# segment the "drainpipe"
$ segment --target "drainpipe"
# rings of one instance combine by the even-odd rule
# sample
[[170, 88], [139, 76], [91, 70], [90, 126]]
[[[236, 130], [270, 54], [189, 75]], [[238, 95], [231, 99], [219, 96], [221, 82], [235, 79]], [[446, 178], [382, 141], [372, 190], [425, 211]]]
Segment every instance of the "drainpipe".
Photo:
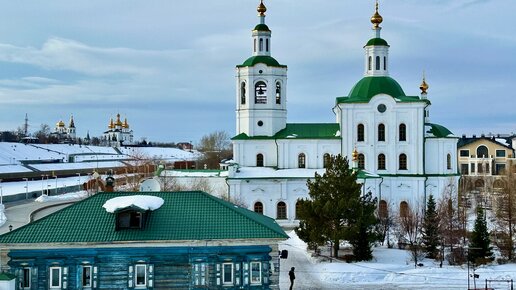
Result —
[[276, 159], [277, 163], [276, 168], [279, 169], [279, 146], [277, 142], [277, 139], [274, 139], [274, 140], [276, 147]]
[[378, 205], [377, 205], [379, 208], [379, 203], [382, 199], [381, 200], [382, 186], [381, 188], [383, 181], [384, 183], [384, 179], [385, 178], [381, 177], [381, 182], [379, 184], [379, 194]]

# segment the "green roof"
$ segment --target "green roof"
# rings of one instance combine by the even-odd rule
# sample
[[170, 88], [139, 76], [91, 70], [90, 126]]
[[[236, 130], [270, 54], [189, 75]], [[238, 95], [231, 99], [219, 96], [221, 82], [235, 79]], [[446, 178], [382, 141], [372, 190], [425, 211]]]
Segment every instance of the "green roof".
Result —
[[430, 126], [430, 129], [426, 132], [433, 135], [438, 138], [444, 138], [454, 134], [450, 131], [450, 130], [443, 126], [437, 124], [427, 123], [424, 125], [429, 126]]
[[367, 103], [375, 96], [379, 94], [385, 94], [391, 96], [398, 102], [424, 102], [429, 103], [429, 101], [420, 99], [418, 96], [406, 96], [402, 88], [396, 80], [388, 76], [370, 76], [362, 78], [359, 82], [358, 81], [351, 90], [348, 96], [344, 97], [339, 97], [336, 99], [336, 103]]
[[261, 63], [274, 67], [287, 67], [284, 65], [279, 64], [279, 62], [272, 57], [270, 56], [266, 56], [260, 55], [258, 56], [253, 56], [249, 58], [241, 65], [237, 65], [237, 67], [251, 67], [259, 63]]
[[[172, 241], [195, 240], [262, 239], [284, 239], [288, 237], [278, 224], [272, 219], [268, 217], [237, 206], [203, 192], [128, 192], [100, 193], [27, 225], [0, 236], [0, 243], [28, 244], [43, 243], [101, 243], [143, 241]], [[150, 212], [144, 229], [127, 229], [115, 231], [115, 214], [107, 212], [102, 206], [108, 200], [115, 197], [141, 195], [157, 196], [164, 199], [164, 204], [157, 210]]]
[[232, 140], [248, 140], [252, 139], [255, 140], [286, 139], [341, 139], [339, 132], [340, 128], [339, 123], [298, 123], [296, 124], [287, 124], [285, 128], [281, 130], [273, 136], [260, 136], [250, 137], [246, 134], [242, 133], [232, 138]]
[[258, 24], [258, 26], [257, 24], [253, 30], [262, 31], [270, 31], [269, 27], [265, 24]]
[[16, 276], [12, 274], [4, 272], [1, 272], [0, 275], [0, 281], [10, 281], [16, 278]]
[[381, 38], [373, 38], [369, 40], [365, 46], [389, 46], [386, 40], [385, 40]]

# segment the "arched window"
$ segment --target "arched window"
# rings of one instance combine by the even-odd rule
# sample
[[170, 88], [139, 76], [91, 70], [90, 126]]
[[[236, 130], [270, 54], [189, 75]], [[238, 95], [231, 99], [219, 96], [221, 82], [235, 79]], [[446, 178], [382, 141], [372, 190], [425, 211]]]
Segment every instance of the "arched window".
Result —
[[379, 124], [378, 127], [378, 141], [385, 141], [385, 125], [383, 124]]
[[400, 154], [399, 157], [399, 169], [402, 170], [407, 170], [407, 158], [406, 154]]
[[281, 104], [281, 86], [280, 82], [276, 82], [276, 104]]
[[254, 205], [254, 212], [258, 213], [263, 214], [263, 204], [260, 202], [256, 202]]
[[497, 179], [499, 180], [495, 180], [493, 183], [493, 186], [494, 188], [501, 189], [505, 187], [505, 185], [504, 181]]
[[358, 157], [358, 168], [361, 169], [365, 169], [365, 158], [364, 154], [359, 154]]
[[255, 104], [266, 104], [267, 102], [267, 87], [265, 83], [266, 82], [260, 81], [255, 84]]
[[477, 148], [477, 158], [485, 158], [489, 157], [488, 152], [488, 148], [486, 146], [482, 145]]
[[276, 219], [280, 219], [279, 220], [283, 219], [287, 219], [287, 208], [285, 202], [280, 201], [277, 205], [277, 215]]
[[386, 70], [387, 68], [387, 60], [385, 56], [384, 57], [384, 64], [383, 69]]
[[264, 165], [264, 158], [263, 154], [257, 154], [256, 157], [256, 166], [259, 167], [263, 167]]
[[306, 168], [306, 155], [304, 153], [300, 153], [298, 156], [298, 168]]
[[376, 70], [380, 70], [381, 65], [380, 62], [380, 56], [376, 56], [376, 60], [375, 65]]
[[409, 207], [407, 202], [406, 201], [402, 201], [400, 204], [400, 217], [407, 217], [409, 213]]
[[246, 104], [246, 91], [245, 82], [242, 82], [241, 85], [241, 103], [242, 105]]
[[451, 154], [447, 154], [447, 169], [450, 170], [452, 169], [452, 165]]
[[267, 37], [266, 42], [266, 50], [268, 53], [269, 49], [269, 40]]
[[406, 141], [406, 125], [404, 124], [400, 124], [399, 127], [399, 141]]
[[331, 161], [331, 158], [330, 154], [327, 153], [323, 155], [323, 168], [328, 168], [329, 165]]
[[379, 217], [383, 219], [387, 218], [388, 216], [388, 211], [387, 202], [385, 200], [381, 200], [379, 203], [378, 214]]
[[263, 51], [263, 38], [260, 38], [259, 43], [259, 51]]
[[298, 215], [301, 205], [301, 201], [298, 200], [296, 203], [295, 214], [295, 219], [298, 219]]
[[372, 58], [370, 55], [368, 58], [368, 70], [372, 70]]
[[379, 154], [378, 157], [378, 170], [385, 170], [386, 168], [386, 159], [384, 154]]
[[357, 129], [357, 141], [362, 142], [360, 141], [364, 141], [364, 125], [362, 124], [358, 124]]
[[254, 39], [254, 52], [256, 52], [257, 48], [257, 39]]

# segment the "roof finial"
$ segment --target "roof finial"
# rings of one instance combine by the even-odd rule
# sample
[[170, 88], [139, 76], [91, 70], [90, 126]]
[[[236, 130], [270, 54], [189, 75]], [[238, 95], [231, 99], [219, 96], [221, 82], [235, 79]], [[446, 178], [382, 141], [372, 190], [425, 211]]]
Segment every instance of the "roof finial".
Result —
[[267, 10], [266, 6], [263, 4], [263, 0], [260, 0], [260, 3], [258, 7], [257, 6], [258, 16], [263, 17], [261, 16], [265, 16], [265, 13]]
[[428, 91], [429, 86], [426, 82], [425, 71], [423, 71], [423, 78], [422, 82], [420, 86], [421, 92], [421, 94], [427, 94], [427, 89]]
[[382, 17], [379, 13], [378, 11], [379, 9], [379, 5], [378, 0], [376, 0], [376, 5], [375, 13], [371, 18], [371, 22], [373, 25], [373, 29], [377, 29], [381, 26], [378, 26], [383, 22], [383, 18]]
[[356, 145], [352, 153], [352, 161], [354, 162], [358, 160], [358, 155], [359, 155], [357, 150]]

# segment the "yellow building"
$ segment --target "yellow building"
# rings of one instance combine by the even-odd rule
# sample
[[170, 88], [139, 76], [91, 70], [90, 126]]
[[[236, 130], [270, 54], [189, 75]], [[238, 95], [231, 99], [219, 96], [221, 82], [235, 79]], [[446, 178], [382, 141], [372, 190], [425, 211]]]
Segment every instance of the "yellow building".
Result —
[[510, 138], [487, 137], [483, 135], [479, 137], [474, 136], [470, 137], [463, 136], [459, 139], [457, 147], [458, 153], [458, 164], [461, 175], [472, 176], [490, 176], [503, 175], [510, 161], [514, 160], [514, 145], [516, 137]]

